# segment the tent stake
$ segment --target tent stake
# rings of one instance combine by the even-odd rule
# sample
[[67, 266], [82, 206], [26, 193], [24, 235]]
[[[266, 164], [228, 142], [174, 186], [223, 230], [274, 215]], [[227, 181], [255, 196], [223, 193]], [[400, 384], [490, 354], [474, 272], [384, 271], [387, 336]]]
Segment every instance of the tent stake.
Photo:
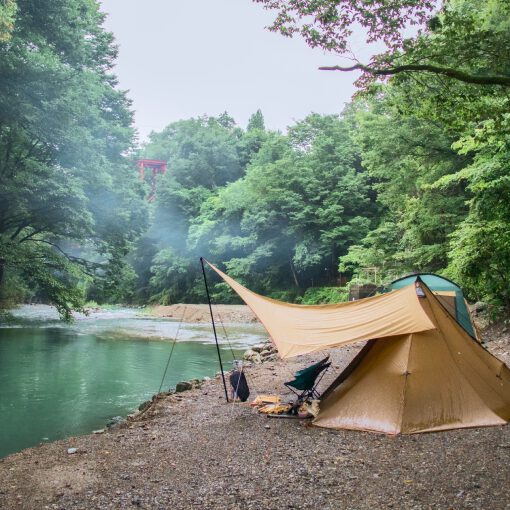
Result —
[[220, 367], [223, 383], [225, 394], [226, 401], [229, 402], [228, 395], [221, 356], [219, 346], [215, 324], [210, 297], [203, 259], [201, 256], [200, 259], [203, 275], [206, 293], [210, 312], [212, 323], [213, 330], [217, 351]]

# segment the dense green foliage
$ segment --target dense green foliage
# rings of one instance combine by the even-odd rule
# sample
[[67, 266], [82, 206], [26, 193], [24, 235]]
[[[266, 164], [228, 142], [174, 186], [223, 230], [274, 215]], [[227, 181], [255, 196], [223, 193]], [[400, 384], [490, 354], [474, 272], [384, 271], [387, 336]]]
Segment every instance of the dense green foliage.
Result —
[[103, 16], [94, 0], [52, 0], [44, 3], [26, 0], [18, 0], [15, 24], [9, 39], [0, 43], [0, 269], [1, 295], [4, 300], [19, 300], [20, 289], [26, 289], [29, 294], [54, 303], [64, 317], [69, 317], [71, 309], [81, 309], [88, 282], [97, 282], [107, 293], [110, 277], [117, 275], [131, 244], [144, 227], [143, 211], [145, 206], [129, 161], [122, 155], [132, 144], [131, 114], [125, 95], [115, 89], [115, 77], [109, 73], [116, 54], [111, 35], [102, 29]]
[[[364, 165], [376, 181], [379, 202], [385, 206], [379, 227], [373, 232], [342, 261], [345, 266], [353, 267], [373, 264], [375, 259], [384, 260], [386, 266], [400, 272], [407, 270], [430, 270], [444, 272], [465, 287], [473, 299], [486, 299], [510, 307], [509, 279], [509, 154], [508, 110], [510, 91], [506, 86], [480, 84], [446, 80], [438, 75], [427, 73], [419, 76], [408, 74], [397, 75], [384, 87], [373, 87], [368, 110], [359, 115], [360, 128], [359, 139]], [[510, 28], [509, 6], [506, 2], [493, 1], [480, 5], [469, 0], [450, 1], [435, 18], [428, 32], [419, 36], [405, 58], [416, 58], [417, 52], [434, 52], [436, 57], [454, 63], [458, 60], [479, 74], [484, 71], [509, 76], [510, 70], [504, 61], [508, 61]], [[377, 134], [377, 122], [380, 128], [387, 124], [386, 135]]]
[[[158, 177], [154, 200], [149, 201], [151, 187], [137, 181], [133, 162], [125, 156], [133, 151], [130, 107], [110, 72], [116, 54], [111, 35], [101, 29], [102, 17], [94, 0], [53, 0], [42, 3], [23, 0], [1, 4], [0, 25], [0, 300], [17, 302], [31, 295], [55, 303], [64, 316], [81, 307], [85, 297], [100, 302], [202, 302], [205, 298], [199, 259], [203, 256], [252, 289], [278, 299], [312, 304], [346, 299], [345, 279], [365, 280], [377, 272], [379, 283], [412, 271], [440, 272], [464, 285], [472, 299], [484, 299], [510, 308], [510, 67], [510, 15], [507, 1], [448, 0], [444, 2], [324, 0], [255, 0], [278, 12], [273, 29], [287, 35], [301, 34], [309, 45], [345, 55], [354, 24], [365, 27], [368, 40], [385, 42], [388, 50], [365, 65], [358, 62], [349, 69], [362, 70], [360, 95], [339, 115], [311, 115], [289, 127], [285, 134], [266, 130], [262, 111], [255, 112], [244, 130], [228, 115], [181, 120], [152, 135], [142, 150], [143, 157], [168, 161], [168, 172]], [[227, 286], [215, 279], [212, 288], [214, 299], [227, 302], [235, 300]], [[404, 39], [400, 30], [410, 22], [422, 27], [412, 38]]]
[[341, 287], [309, 287], [302, 297], [296, 300], [298, 303], [307, 305], [320, 304], [329, 304], [347, 301], [349, 296], [349, 292], [347, 288]]
[[14, 27], [14, 23], [17, 9], [17, 5], [15, 0], [2, 0], [0, 3], [0, 42], [9, 40]]
[[[349, 246], [361, 240], [368, 233], [375, 210], [367, 178], [360, 165], [348, 122], [336, 116], [313, 115], [291, 127], [286, 135], [265, 131], [261, 113], [257, 112], [251, 119], [246, 132], [236, 127], [229, 117], [195, 119], [170, 125], [163, 132], [153, 135], [145, 150], [149, 157], [169, 160], [168, 174], [159, 182], [153, 225], [144, 241], [155, 246], [148, 292], [161, 301], [203, 300], [203, 286], [198, 264], [199, 255], [222, 264], [231, 275], [257, 290], [269, 294], [289, 290], [291, 299], [301, 295], [307, 287], [336, 281], [338, 257], [346, 253]], [[223, 299], [228, 298], [220, 284], [214, 291]]]

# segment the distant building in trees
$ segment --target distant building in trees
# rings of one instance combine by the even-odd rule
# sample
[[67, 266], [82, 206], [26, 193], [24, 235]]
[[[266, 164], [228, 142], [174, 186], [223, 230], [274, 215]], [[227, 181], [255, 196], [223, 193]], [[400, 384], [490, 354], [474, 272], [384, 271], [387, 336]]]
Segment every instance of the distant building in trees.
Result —
[[[158, 174], [164, 174], [167, 169], [167, 162], [160, 160], [145, 159], [141, 159], [137, 161], [137, 165], [139, 173], [140, 180], [143, 181], [147, 180], [150, 186], [150, 191], [148, 197], [148, 201], [153, 201], [155, 197], [156, 189], [156, 182]], [[151, 170], [150, 174], [146, 177], [146, 170]]]

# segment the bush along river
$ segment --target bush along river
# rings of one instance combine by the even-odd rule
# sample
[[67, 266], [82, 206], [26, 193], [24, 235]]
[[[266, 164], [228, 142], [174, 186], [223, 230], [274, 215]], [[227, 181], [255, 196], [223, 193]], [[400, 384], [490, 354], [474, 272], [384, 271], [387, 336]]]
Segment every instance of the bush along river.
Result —
[[[125, 416], [158, 392], [176, 333], [178, 337], [161, 391], [171, 389], [180, 381], [214, 375], [220, 369], [210, 324], [179, 324], [179, 321], [151, 318], [131, 309], [122, 309], [95, 312], [88, 316], [80, 316], [71, 324], [61, 323], [54, 309], [41, 305], [28, 305], [14, 311], [15, 321], [0, 325], [0, 457], [43, 442], [88, 433], [101, 428], [114, 416]], [[226, 330], [232, 349], [219, 330], [222, 357], [225, 369], [230, 369], [233, 358], [240, 358], [247, 347], [265, 339], [266, 335], [260, 325], [226, 325]]]

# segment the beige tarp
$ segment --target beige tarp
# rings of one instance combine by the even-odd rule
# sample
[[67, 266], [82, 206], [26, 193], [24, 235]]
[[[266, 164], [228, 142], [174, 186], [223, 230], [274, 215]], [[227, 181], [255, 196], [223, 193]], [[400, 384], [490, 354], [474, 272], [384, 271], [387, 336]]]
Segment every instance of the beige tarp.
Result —
[[276, 346], [281, 357], [286, 358], [370, 339], [390, 337], [397, 335], [415, 333], [432, 329], [435, 327], [420, 305], [414, 286], [410, 286], [387, 294], [352, 302], [329, 305], [317, 305], [311, 306], [291, 304], [271, 299], [252, 292], [225, 274], [213, 265], [208, 263], [232, 288], [251, 309], [265, 327]]

